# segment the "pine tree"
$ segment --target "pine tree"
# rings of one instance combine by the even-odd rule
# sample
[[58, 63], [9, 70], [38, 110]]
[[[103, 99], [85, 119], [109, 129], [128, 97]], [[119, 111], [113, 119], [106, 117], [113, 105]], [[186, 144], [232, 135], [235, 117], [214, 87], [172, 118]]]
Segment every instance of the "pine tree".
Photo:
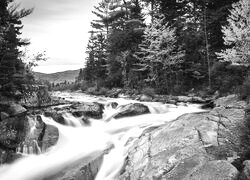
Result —
[[13, 0], [2, 0], [0, 3], [0, 60], [0, 84], [6, 84], [10, 82], [16, 81], [18, 79], [22, 79], [25, 71], [25, 67], [24, 64], [19, 57], [20, 53], [21, 53], [18, 49], [19, 47], [24, 46], [30, 43], [26, 40], [20, 38], [21, 30], [23, 26], [21, 20], [24, 17], [30, 14], [34, 9], [20, 9], [18, 5], [13, 4]]
[[219, 53], [217, 53], [218, 57], [224, 60], [225, 61], [230, 61], [234, 63], [238, 63], [248, 65], [250, 65], [250, 1], [248, 0], [241, 0], [237, 3], [233, 3], [233, 9], [229, 12], [231, 13], [227, 20], [228, 21], [228, 25], [222, 27], [222, 31], [224, 35], [224, 43], [229, 47], [226, 49]]

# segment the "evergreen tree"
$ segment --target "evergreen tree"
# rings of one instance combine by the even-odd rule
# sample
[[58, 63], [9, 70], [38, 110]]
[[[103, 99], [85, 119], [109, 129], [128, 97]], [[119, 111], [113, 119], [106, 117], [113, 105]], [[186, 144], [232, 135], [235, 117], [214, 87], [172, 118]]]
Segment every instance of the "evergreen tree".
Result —
[[22, 25], [21, 19], [31, 13], [33, 9], [27, 9], [29, 10], [24, 9], [18, 10], [19, 6], [14, 4], [12, 0], [2, 0], [0, 3], [0, 60], [0, 84], [4, 84], [18, 80], [21, 80], [25, 71], [25, 68], [23, 63], [19, 57], [20, 53], [18, 49], [19, 47], [30, 44], [28, 41], [19, 37], [21, 33]]

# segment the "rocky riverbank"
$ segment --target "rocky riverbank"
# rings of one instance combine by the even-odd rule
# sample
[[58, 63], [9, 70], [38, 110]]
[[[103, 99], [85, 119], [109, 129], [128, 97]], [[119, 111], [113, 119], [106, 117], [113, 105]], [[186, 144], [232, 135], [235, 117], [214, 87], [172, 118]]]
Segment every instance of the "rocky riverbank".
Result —
[[[117, 179], [122, 180], [128, 179], [135, 180], [141, 179], [150, 180], [154, 179], [158, 180], [165, 179], [182, 180], [180, 179], [193, 180], [205, 180], [224, 179], [231, 180], [242, 179], [246, 180], [250, 178], [249, 173], [249, 161], [244, 161], [245, 159], [241, 157], [244, 153], [244, 144], [242, 144], [242, 139], [248, 131], [246, 124], [246, 116], [247, 102], [238, 100], [236, 95], [231, 95], [227, 97], [220, 98], [214, 101], [215, 106], [211, 111], [203, 113], [186, 114], [171, 122], [167, 123], [163, 126], [156, 128], [147, 129], [135, 142], [129, 150], [124, 166]], [[62, 174], [55, 176], [54, 179], [79, 179], [90, 180], [94, 178], [100, 166], [96, 164], [96, 161], [100, 162], [104, 154], [100, 154], [98, 157], [86, 165], [82, 163], [68, 169]]]
[[[179, 96], [177, 102], [194, 102], [195, 98], [200, 103], [212, 102], [214, 107], [209, 112], [190, 114], [186, 114], [162, 126], [148, 129], [138, 138], [136, 139], [134, 144], [129, 150], [124, 166], [117, 179], [123, 180], [128, 179], [174, 179], [178, 180], [183, 179], [202, 179], [206, 180], [219, 179], [225, 179], [232, 180], [241, 178], [245, 180], [250, 178], [250, 164], [244, 156], [246, 149], [243, 139], [249, 131], [248, 127], [249, 113], [249, 106], [247, 102], [238, 100], [237, 95], [230, 95], [230, 96], [217, 99], [213, 101], [201, 99], [194, 97], [188, 98]], [[0, 157], [1, 163], [9, 163], [22, 156], [26, 153], [37, 154], [44, 152], [56, 143], [58, 139], [58, 130], [54, 126], [43, 123], [40, 117], [41, 114], [52, 118], [62, 124], [67, 124], [64, 117], [65, 112], [82, 119], [82, 124], [89, 124], [88, 118], [102, 119], [104, 107], [101, 103], [93, 102], [89, 103], [69, 102], [59, 99], [53, 101], [44, 88], [33, 88], [33, 92], [25, 97], [31, 96], [31, 101], [27, 98], [18, 102], [2, 98], [0, 105], [1, 110], [0, 129]], [[94, 179], [100, 167], [103, 157], [106, 152], [101, 152], [88, 159], [81, 160], [48, 179], [70, 179], [75, 180], [79, 179], [90, 180]], [[149, 109], [144, 105], [140, 103], [133, 103], [122, 107], [120, 112], [114, 116], [117, 119], [121, 117], [126, 117], [149, 113]], [[116, 107], [116, 102], [109, 105]], [[59, 103], [64, 105], [58, 107]], [[40, 92], [40, 96], [35, 94]], [[139, 100], [146, 101], [144, 98]]]

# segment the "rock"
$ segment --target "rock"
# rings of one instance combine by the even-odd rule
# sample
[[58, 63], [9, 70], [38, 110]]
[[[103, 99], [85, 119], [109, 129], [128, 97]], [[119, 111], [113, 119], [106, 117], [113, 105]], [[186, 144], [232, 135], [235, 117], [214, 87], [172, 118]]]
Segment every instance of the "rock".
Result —
[[146, 106], [142, 104], [138, 103], [130, 103], [132, 104], [124, 105], [121, 109], [121, 110], [118, 114], [113, 117], [117, 119], [119, 118], [126, 117], [127, 117], [139, 115], [150, 113], [149, 108]]
[[92, 118], [101, 119], [102, 117], [104, 106], [102, 104], [96, 103], [76, 103], [70, 106], [70, 108], [74, 109], [71, 112], [79, 117], [82, 116], [84, 116]]
[[118, 104], [117, 102], [111, 102], [111, 104], [110, 104], [113, 109], [117, 108]]
[[152, 101], [153, 98], [147, 95], [143, 94], [144, 95], [141, 95], [139, 100], [142, 101]]
[[247, 103], [245, 101], [241, 101], [239, 100], [237, 95], [228, 95], [230, 96], [220, 98], [216, 100], [215, 100], [214, 104], [218, 107], [233, 108], [237, 108], [242, 109], [246, 107]]
[[193, 98], [192, 97], [184, 96], [177, 96], [177, 101], [180, 102], [192, 102]]
[[50, 117], [55, 121], [61, 124], [66, 125], [65, 118], [64, 120], [63, 114], [68, 111], [65, 110], [65, 111], [60, 110], [62, 111], [58, 111], [51, 109], [49, 109], [45, 111], [44, 114], [46, 117]]
[[14, 116], [27, 112], [27, 111], [24, 107], [19, 104], [17, 104], [13, 103], [13, 105], [12, 103], [8, 109], [8, 113], [10, 116]]
[[244, 168], [241, 174], [241, 180], [249, 180], [250, 178], [250, 160], [247, 160], [243, 162]]
[[213, 101], [209, 101], [211, 102], [208, 102], [201, 106], [202, 109], [210, 109], [215, 107], [215, 106]]
[[26, 134], [27, 134], [29, 125], [24, 116], [20, 116], [18, 117], [10, 117], [1, 121], [0, 124], [0, 148], [2, 149], [9, 150], [13, 150], [15, 151], [19, 144], [25, 140]]
[[48, 106], [53, 105], [52, 99], [51, 98], [48, 92], [48, 87], [44, 85], [30, 85], [24, 84], [23, 86], [22, 84], [23, 94], [22, 98], [20, 101], [21, 105], [25, 106], [26, 107], [44, 107]]
[[9, 116], [10, 115], [5, 112], [1, 112], [0, 115], [0, 120], [3, 120], [9, 117]]
[[204, 103], [207, 101], [202, 98], [197, 96], [193, 96], [192, 99], [192, 103]]
[[97, 174], [103, 160], [103, 154], [99, 154], [101, 153], [97, 154], [94, 157], [90, 158], [84, 159], [68, 167], [64, 170], [52, 176], [45, 178], [47, 180], [94, 180]]
[[16, 160], [22, 157], [23, 157], [23, 155], [15, 153], [16, 152], [12, 151], [7, 152], [9, 151], [4, 151], [0, 149], [0, 164], [8, 163], [12, 163]]
[[186, 114], [167, 124], [156, 129], [150, 130], [146, 130], [135, 142], [129, 150], [124, 167], [118, 179], [123, 180], [129, 179], [133, 180], [142, 179], [149, 180], [154, 179], [159, 180], [163, 179], [174, 180], [201, 180], [225, 179], [232, 180], [237, 179], [238, 175], [237, 169], [224, 159], [229, 159], [241, 152], [241, 138], [244, 132], [245, 125], [244, 124], [244, 108], [239, 108], [240, 106], [230, 106], [230, 109], [227, 108], [229, 103], [225, 103], [215, 108], [210, 112], [197, 113], [193, 114]]
[[45, 127], [43, 136], [40, 136], [38, 140], [39, 140], [38, 143], [41, 148], [42, 152], [44, 152], [49, 148], [53, 146], [57, 143], [59, 135], [59, 133], [58, 129], [54, 126], [50, 125], [46, 125]]
[[200, 167], [196, 170], [190, 175], [185, 179], [190, 180], [231, 180], [237, 180], [239, 175], [239, 173], [237, 169], [231, 164], [229, 162], [220, 160], [221, 161], [211, 161], [207, 162]]
[[117, 98], [120, 93], [121, 93], [122, 89], [113, 88], [113, 89], [108, 92], [107, 95], [109, 97], [113, 98]]

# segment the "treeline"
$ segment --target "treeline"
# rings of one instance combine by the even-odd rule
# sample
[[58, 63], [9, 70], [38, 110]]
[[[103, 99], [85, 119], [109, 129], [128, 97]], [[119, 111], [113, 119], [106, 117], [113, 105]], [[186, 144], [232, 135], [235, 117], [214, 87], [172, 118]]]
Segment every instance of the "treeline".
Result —
[[187, 92], [191, 90], [213, 92], [217, 90], [223, 93], [234, 91], [245, 81], [248, 72], [249, 58], [249, 50], [250, 28], [249, 18], [250, 4], [249, 0], [229, 0], [223, 1], [211, 0], [110, 0], [105, 0], [98, 4], [93, 12], [96, 15], [97, 19], [91, 22], [92, 29], [86, 51], [87, 55], [85, 67], [79, 73], [78, 81], [82, 81], [85, 85], [84, 86], [100, 88], [104, 87], [109, 88], [120, 87], [141, 90], [147, 87], [153, 88], [157, 93], [168, 94], [179, 94]]

